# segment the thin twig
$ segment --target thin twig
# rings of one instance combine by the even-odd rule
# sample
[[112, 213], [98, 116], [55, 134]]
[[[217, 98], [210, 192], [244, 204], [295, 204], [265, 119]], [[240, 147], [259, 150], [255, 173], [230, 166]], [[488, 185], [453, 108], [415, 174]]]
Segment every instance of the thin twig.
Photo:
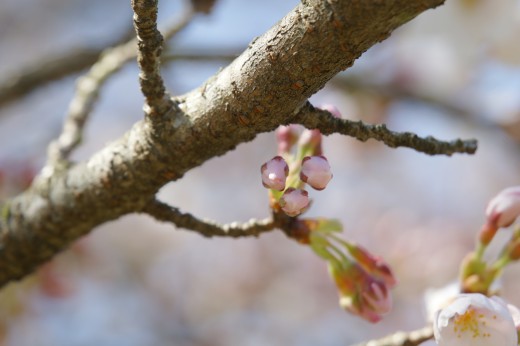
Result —
[[176, 36], [180, 32], [186, 28], [192, 21], [197, 13], [194, 9], [190, 7], [190, 8], [186, 9], [179, 19], [170, 23], [172, 24], [160, 29], [163, 34], [164, 40], [167, 41]]
[[140, 71], [139, 78], [142, 93], [145, 97], [145, 113], [148, 115], [154, 115], [163, 113], [168, 109], [172, 107], [172, 102], [166, 93], [166, 89], [160, 73], [160, 58], [163, 47], [163, 38], [157, 27], [157, 22], [158, 0], [132, 0], [132, 8], [134, 12], [134, 26], [137, 36], [138, 49], [137, 60]]
[[383, 143], [392, 148], [401, 147], [407, 147], [429, 155], [445, 155], [450, 156], [455, 153], [459, 153], [474, 154], [477, 149], [477, 141], [474, 139], [464, 140], [458, 139], [451, 141], [441, 141], [431, 136], [422, 137], [410, 132], [394, 132], [388, 129], [385, 124], [377, 125], [366, 124], [360, 121], [354, 121], [336, 118], [329, 112], [315, 108], [309, 103], [303, 106], [295, 117], [294, 123], [300, 124], [311, 129], [318, 129], [325, 135], [336, 133], [350, 136], [364, 142], [370, 139], [374, 139]]
[[56, 166], [60, 162], [68, 160], [70, 154], [77, 146], [81, 142], [83, 129], [86, 122], [98, 98], [102, 86], [109, 76], [120, 70], [123, 65], [135, 56], [135, 40], [131, 40], [123, 44], [106, 50], [97, 61], [84, 76], [80, 77], [77, 81], [75, 94], [69, 105], [67, 115], [64, 121], [62, 132], [58, 139], [50, 144], [48, 151], [48, 158], [50, 166]]
[[[134, 38], [122, 44], [105, 50], [100, 57], [85, 75], [79, 78], [76, 85], [76, 92], [70, 104], [61, 134], [58, 139], [51, 143], [48, 150], [48, 167], [52, 168], [57, 166], [60, 163], [67, 162], [72, 151], [78, 146], [82, 139], [83, 128], [98, 99], [101, 88], [107, 79], [121, 69], [125, 64], [129, 62], [137, 56], [137, 40]], [[165, 38], [170, 39], [182, 30], [190, 23], [194, 16], [195, 12], [189, 10], [177, 21], [165, 29]]]
[[24, 96], [42, 85], [82, 70], [93, 64], [100, 56], [102, 49], [93, 49], [79, 49], [65, 53], [65, 54], [47, 59], [40, 59], [37, 66], [27, 67], [17, 73], [7, 77], [0, 85], [0, 107]]
[[[91, 66], [99, 60], [101, 56], [109, 51], [115, 50], [107, 48], [123, 45], [130, 39], [129, 35], [125, 33], [122, 38], [105, 46], [97, 48], [91, 47], [78, 48], [56, 56], [39, 59], [37, 65], [25, 67], [19, 71], [8, 76], [4, 80], [0, 82], [0, 107], [16, 100], [28, 94], [32, 91], [48, 83], [83, 70]], [[190, 7], [180, 19], [163, 29], [165, 41], [174, 36], [191, 22], [196, 12]], [[135, 52], [125, 63], [136, 57], [137, 49]], [[132, 27], [132, 36], [136, 34]]]
[[374, 93], [390, 99], [417, 101], [441, 110], [449, 114], [453, 114], [461, 118], [473, 121], [478, 120], [485, 126], [491, 126], [490, 121], [477, 111], [473, 109], [467, 104], [458, 100], [452, 99], [445, 97], [440, 97], [422, 92], [416, 88], [411, 88], [391, 82], [386, 83], [382, 83], [358, 76], [340, 74], [331, 80], [330, 84], [335, 87], [350, 91], [357, 91]]
[[178, 228], [183, 228], [197, 232], [205, 237], [212, 237], [216, 236], [237, 238], [242, 237], [248, 237], [252, 236], [257, 237], [259, 234], [271, 231], [275, 228], [275, 222], [270, 218], [259, 220], [252, 219], [245, 223], [239, 223], [235, 222], [228, 224], [221, 225], [213, 221], [200, 219], [188, 213], [184, 213], [175, 208], [157, 200], [154, 200], [141, 211], [149, 215], [160, 221], [174, 223]]
[[48, 83], [88, 68], [98, 60], [108, 47], [120, 45], [126, 42], [135, 35], [133, 28], [129, 28], [133, 30], [126, 30], [123, 35], [116, 40], [102, 47], [86, 47], [73, 49], [64, 53], [51, 57], [38, 59], [38, 63], [33, 66], [28, 66], [13, 74], [0, 83], [0, 106], [13, 101]]
[[410, 332], [404, 332], [400, 331], [377, 340], [372, 340], [354, 345], [357, 346], [416, 346], [420, 344], [433, 338], [433, 331], [432, 327], [426, 327]]

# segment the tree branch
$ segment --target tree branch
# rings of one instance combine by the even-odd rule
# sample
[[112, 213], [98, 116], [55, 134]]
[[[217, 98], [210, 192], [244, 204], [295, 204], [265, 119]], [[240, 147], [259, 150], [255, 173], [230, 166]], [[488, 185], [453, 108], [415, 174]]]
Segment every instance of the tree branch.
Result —
[[276, 225], [272, 218], [261, 220], [252, 219], [245, 223], [239, 223], [235, 222], [228, 224], [221, 225], [213, 221], [199, 219], [188, 213], [183, 213], [177, 209], [157, 200], [154, 200], [141, 211], [147, 214], [162, 222], [169, 222], [175, 224], [178, 228], [183, 228], [197, 232], [205, 237], [213, 237], [217, 236], [224, 237], [231, 237], [235, 238], [252, 236], [257, 237], [262, 233], [269, 232], [275, 229]]
[[105, 81], [112, 75], [121, 69], [122, 66], [136, 55], [135, 44], [135, 39], [110, 49], [104, 51], [99, 60], [96, 61], [87, 74], [81, 77], [77, 81], [75, 94], [69, 105], [69, 108], [63, 126], [62, 132], [57, 140], [52, 142], [49, 146], [48, 153], [48, 161], [50, 167], [57, 167], [62, 161], [67, 161], [71, 153], [81, 141], [84, 126], [96, 103], [99, 97], [100, 90]]
[[21, 278], [96, 226], [129, 213], [141, 211], [165, 183], [179, 179], [188, 171], [211, 158], [224, 154], [244, 142], [252, 140], [258, 133], [275, 130], [280, 124], [289, 123], [297, 110], [335, 74], [349, 67], [368, 48], [387, 37], [396, 28], [426, 10], [442, 4], [444, 0], [350, 0], [336, 1], [306, 0], [301, 3], [269, 31], [250, 44], [249, 48], [227, 67], [199, 88], [182, 97], [172, 100], [176, 104], [175, 111], [158, 114], [163, 126], [150, 126], [150, 116], [135, 124], [132, 129], [121, 138], [95, 154], [87, 161], [63, 170], [56, 171], [50, 176], [38, 176], [30, 189], [4, 204], [0, 220], [0, 285]]
[[[69, 157], [73, 150], [81, 143], [84, 127], [98, 99], [102, 87], [108, 78], [118, 72], [127, 63], [137, 56], [137, 41], [135, 38], [112, 48], [105, 49], [99, 58], [85, 75], [79, 78], [76, 84], [76, 92], [70, 104], [64, 123], [62, 131], [58, 139], [54, 141], [49, 145], [48, 152], [48, 163], [46, 168], [45, 175], [50, 175], [58, 167], [69, 164]], [[194, 16], [195, 12], [190, 9], [184, 13], [179, 20], [168, 26], [165, 30], [165, 38], [169, 39], [177, 34], [189, 24]]]
[[163, 80], [160, 74], [160, 58], [163, 46], [163, 38], [157, 27], [157, 22], [158, 0], [132, 0], [132, 6], [134, 13], [134, 25], [137, 36], [138, 50], [137, 59], [140, 71], [139, 78], [142, 92], [145, 97], [145, 114], [152, 115], [163, 113], [171, 108], [173, 104], [167, 95]]
[[401, 100], [409, 100], [416, 101], [427, 104], [433, 107], [438, 108], [448, 113], [452, 113], [463, 118], [469, 118], [471, 110], [462, 103], [431, 95], [429, 95], [414, 88], [407, 87], [394, 82], [381, 83], [361, 78], [357, 76], [340, 75], [331, 80], [331, 85], [344, 90], [368, 92], [377, 94], [387, 98]]
[[223, 53], [218, 53], [210, 52], [212, 53], [200, 52], [191, 52], [182, 52], [170, 54], [163, 54], [162, 59], [163, 63], [168, 63], [172, 61], [200, 61], [204, 62], [213, 61], [225, 61], [230, 62], [239, 56], [239, 54], [229, 53], [221, 52]]
[[[0, 81], [0, 107], [13, 101], [50, 82], [75, 73], [85, 69], [95, 63], [110, 51], [115, 56], [122, 54], [115, 47], [120, 46], [124, 46], [130, 38], [134, 36], [135, 32], [132, 27], [131, 35], [126, 34], [121, 38], [105, 47], [95, 48], [87, 47], [75, 49], [69, 52], [59, 55], [41, 59], [33, 66], [26, 67], [15, 73], [4, 80]], [[164, 39], [167, 40], [174, 36], [188, 25], [194, 17], [197, 12], [202, 12], [191, 6], [181, 17], [179, 20], [168, 26], [164, 30]], [[119, 67], [121, 67], [136, 56], [137, 51], [134, 47], [133, 55], [123, 62]], [[135, 39], [132, 39], [132, 46], [136, 45]], [[118, 72], [119, 68], [113, 72]]]
[[47, 83], [80, 71], [88, 67], [97, 61], [104, 49], [86, 48], [81, 48], [66, 53], [62, 55], [40, 60], [36, 66], [26, 67], [22, 70], [8, 77], [0, 83], [0, 107], [29, 93], [35, 89]]
[[363, 142], [369, 139], [374, 139], [383, 143], [392, 148], [403, 147], [407, 147], [429, 155], [445, 155], [450, 156], [455, 153], [463, 153], [472, 154], [476, 152], [477, 148], [477, 143], [476, 139], [464, 140], [459, 139], [447, 142], [438, 140], [430, 136], [422, 138], [415, 134], [410, 132], [399, 133], [388, 130], [385, 124], [377, 125], [366, 124], [360, 121], [353, 121], [346, 119], [341, 119], [334, 117], [330, 112], [313, 107], [310, 103], [306, 103], [295, 117], [294, 123], [300, 124], [310, 129], [319, 129], [322, 134], [326, 135], [337, 133], [353, 137]]
[[373, 340], [355, 345], [356, 346], [416, 346], [420, 344], [433, 338], [433, 331], [432, 327], [426, 327], [410, 332], [398, 332], [377, 340]]

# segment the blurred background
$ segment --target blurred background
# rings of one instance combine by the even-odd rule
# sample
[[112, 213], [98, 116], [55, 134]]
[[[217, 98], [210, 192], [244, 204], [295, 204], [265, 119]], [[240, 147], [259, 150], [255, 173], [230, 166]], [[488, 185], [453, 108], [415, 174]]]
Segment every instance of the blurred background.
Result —
[[[520, 184], [520, 0], [447, 0], [444, 6], [425, 13], [392, 34], [391, 38], [369, 50], [351, 69], [340, 74], [312, 99], [313, 104], [335, 104], [346, 118], [388, 124], [389, 129], [435, 136], [442, 139], [477, 138], [480, 146], [476, 156], [431, 157], [406, 149], [391, 149], [372, 141], [365, 143], [336, 135], [325, 138], [324, 149], [335, 176], [325, 191], [309, 193], [315, 202], [306, 215], [341, 219], [345, 228], [343, 236], [358, 242], [388, 261], [400, 282], [393, 292], [395, 309], [374, 326], [339, 309], [336, 289], [328, 276], [325, 264], [309, 250], [275, 231], [253, 239], [208, 239], [139, 214], [127, 216], [99, 227], [23, 282], [10, 284], [0, 292], [0, 345], [70, 345], [349, 345], [400, 330], [412, 330], [426, 325], [423, 296], [428, 288], [442, 287], [456, 279], [460, 260], [473, 248], [475, 236], [484, 220], [484, 210], [489, 199], [505, 187]], [[1, 0], [0, 5], [0, 91], [8, 90], [10, 81], [30, 70], [46, 69], [41, 64], [76, 51], [95, 52], [129, 35], [132, 15], [129, 1], [31, 0]], [[299, 1], [218, 0], [210, 14], [197, 16], [167, 44], [163, 75], [171, 94], [179, 95], [199, 86], [293, 8]], [[182, 180], [163, 187], [160, 198], [188, 212], [221, 222], [242, 221], [269, 216], [267, 193], [260, 182], [259, 166], [277, 153], [273, 132], [190, 171]], [[0, 198], [11, 197], [26, 187], [45, 162], [47, 144], [59, 134], [77, 79], [86, 69], [45, 84], [22, 96], [3, 99], [0, 105]], [[74, 160], [82, 160], [120, 136], [143, 116], [136, 64], [131, 62], [106, 82], [86, 128], [83, 145], [74, 154]], [[503, 282], [505, 298], [520, 306], [520, 265], [507, 268]], [[190, 3], [179, 1], [161, 2], [160, 23], [178, 22]], [[506, 240], [509, 232], [501, 231], [500, 238]]]

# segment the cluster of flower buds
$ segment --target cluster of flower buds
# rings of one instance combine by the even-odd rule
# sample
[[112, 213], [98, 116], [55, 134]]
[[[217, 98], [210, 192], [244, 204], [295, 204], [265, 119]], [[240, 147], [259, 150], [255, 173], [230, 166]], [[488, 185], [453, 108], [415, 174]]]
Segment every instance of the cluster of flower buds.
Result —
[[[306, 183], [317, 190], [323, 190], [331, 179], [332, 175], [329, 164], [326, 158], [322, 156], [308, 156], [304, 157], [299, 165], [292, 165], [294, 169], [290, 172], [294, 176], [294, 170], [299, 170], [299, 180], [289, 178], [289, 165], [282, 156], [276, 156], [261, 166], [262, 184], [266, 188], [283, 193], [277, 201], [282, 210], [289, 216], [297, 216], [307, 209], [310, 203], [308, 192], [301, 186]], [[276, 199], [277, 194], [272, 194]]]
[[491, 263], [487, 263], [483, 258], [484, 251], [494, 238], [499, 229], [511, 226], [520, 214], [520, 186], [505, 189], [502, 191], [489, 202], [486, 211], [486, 220], [479, 234], [477, 246], [476, 250], [468, 255], [463, 262], [461, 268], [461, 283], [463, 292], [490, 294], [489, 290], [491, 286], [501, 273], [504, 267], [512, 261], [520, 259], [520, 228], [514, 229], [512, 236], [505, 246], [498, 259]]
[[[391, 309], [392, 303], [390, 292], [396, 281], [390, 269], [382, 259], [371, 254], [362, 247], [342, 239], [334, 233], [342, 231], [342, 225], [335, 220], [298, 218], [291, 221], [291, 229], [285, 231], [288, 236], [303, 244], [309, 245], [316, 254], [327, 261], [329, 272], [338, 288], [340, 307], [373, 323], [377, 322]], [[261, 166], [262, 185], [269, 189], [271, 208], [276, 211], [282, 211], [290, 217], [296, 217], [305, 211], [310, 205], [308, 192], [304, 188], [306, 184], [316, 190], [324, 190], [332, 178], [331, 167], [323, 154], [322, 143], [322, 134], [317, 130], [308, 130], [300, 131], [296, 125], [280, 126], [277, 131], [278, 155]], [[334, 106], [325, 106], [321, 108], [327, 111], [340, 118], [339, 112]]]
[[482, 294], [476, 293], [469, 294], [461, 294], [457, 296], [446, 306], [436, 312], [434, 319], [434, 334], [436, 342], [440, 346], [456, 346], [461, 345], [484, 346], [494, 346], [498, 345], [507, 346], [516, 346], [518, 343], [518, 333], [520, 329], [520, 311], [514, 306], [495, 296], [490, 298]]
[[381, 320], [383, 315], [390, 311], [392, 304], [390, 289], [396, 285], [396, 280], [387, 264], [379, 257], [373, 255], [361, 246], [338, 237], [335, 233], [341, 230], [341, 225], [337, 222], [329, 220], [321, 220], [312, 223], [306, 222], [310, 228], [309, 243], [314, 252], [327, 261], [330, 274], [338, 288], [340, 306], [346, 310], [370, 322], [375, 323]]
[[[332, 178], [331, 168], [325, 156], [322, 155], [322, 136], [319, 130], [305, 130], [300, 133], [297, 126], [293, 125], [279, 127], [277, 131], [278, 155], [261, 166], [262, 185], [271, 191], [271, 207], [275, 209], [279, 208], [292, 217], [298, 216], [308, 208], [310, 204], [308, 193], [304, 188], [305, 183], [317, 190], [323, 190]], [[334, 106], [325, 106], [324, 108], [339, 117], [339, 112]]]

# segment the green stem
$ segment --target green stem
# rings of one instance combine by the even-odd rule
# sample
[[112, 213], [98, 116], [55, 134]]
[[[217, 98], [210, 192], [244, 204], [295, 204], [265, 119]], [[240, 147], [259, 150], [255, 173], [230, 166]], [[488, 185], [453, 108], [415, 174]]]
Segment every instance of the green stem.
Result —
[[504, 267], [512, 261], [506, 251], [505, 253], [500, 256], [491, 266], [491, 269], [497, 271], [497, 275], [502, 269], [506, 268]]
[[475, 255], [477, 260], [482, 261], [483, 255], [487, 246], [488, 245], [485, 245], [480, 242], [479, 241], [476, 248]]
[[336, 247], [331, 243], [329, 243], [330, 245], [331, 250], [335, 252], [341, 259], [341, 263], [345, 264], [349, 264], [350, 265], [352, 261], [346, 256], [341, 251], [341, 250]]

